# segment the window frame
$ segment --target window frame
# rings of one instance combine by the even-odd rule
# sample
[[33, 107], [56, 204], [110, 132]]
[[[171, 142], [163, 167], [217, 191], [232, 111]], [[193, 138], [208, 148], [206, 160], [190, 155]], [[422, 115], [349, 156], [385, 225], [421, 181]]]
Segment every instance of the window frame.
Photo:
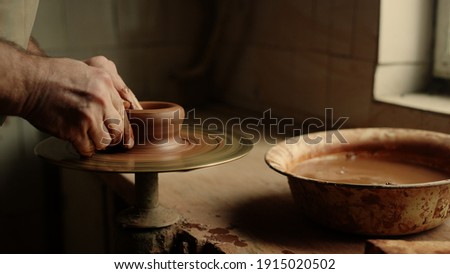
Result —
[[427, 90], [433, 77], [433, 45], [436, 2], [419, 0], [380, 0], [380, 15], [378, 57], [378, 61], [375, 74], [373, 98], [377, 101], [398, 105], [406, 107], [450, 115], [450, 95], [432, 93]]

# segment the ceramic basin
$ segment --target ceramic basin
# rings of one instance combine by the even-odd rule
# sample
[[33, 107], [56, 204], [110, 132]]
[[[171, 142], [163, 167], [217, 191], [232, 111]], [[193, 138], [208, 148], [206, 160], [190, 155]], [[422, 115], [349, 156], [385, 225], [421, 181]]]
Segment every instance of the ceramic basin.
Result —
[[[442, 224], [449, 214], [450, 194], [450, 136], [442, 133], [421, 130], [390, 128], [358, 128], [314, 133], [293, 138], [275, 146], [266, 153], [265, 159], [267, 164], [276, 171], [286, 176], [294, 199], [302, 214], [319, 223], [337, 230], [358, 234], [388, 236], [412, 234], [432, 229]], [[394, 180], [387, 179], [383, 181], [387, 173], [386, 166], [392, 165], [408, 165], [440, 174], [444, 176], [428, 180], [421, 178], [417, 182], [413, 179], [421, 177], [412, 171], [404, 171], [404, 175], [413, 181], [398, 183]], [[361, 159], [382, 161], [384, 165], [377, 164], [365, 166], [372, 175], [363, 174], [352, 181], [345, 177], [340, 181], [340, 173], [350, 173], [346, 166], [338, 164], [333, 167], [327, 167], [326, 162], [340, 157], [346, 162], [356, 163]], [[302, 164], [312, 160], [315, 165], [309, 165], [309, 174], [302, 174]], [[326, 179], [327, 172], [332, 174], [331, 179]], [[338, 168], [337, 172], [332, 168]]]

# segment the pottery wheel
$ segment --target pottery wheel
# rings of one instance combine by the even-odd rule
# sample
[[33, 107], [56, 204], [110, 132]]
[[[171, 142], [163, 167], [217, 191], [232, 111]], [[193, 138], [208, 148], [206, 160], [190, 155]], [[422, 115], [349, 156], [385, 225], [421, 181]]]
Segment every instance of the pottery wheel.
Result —
[[206, 167], [228, 162], [240, 158], [250, 151], [252, 147], [252, 143], [246, 139], [241, 138], [239, 134], [216, 133], [199, 129], [190, 129], [183, 127], [181, 134], [182, 142], [173, 147], [158, 149], [142, 149], [138, 147], [126, 151], [106, 152], [98, 152], [90, 158], [80, 157], [70, 143], [53, 137], [47, 139], [38, 144], [35, 148], [35, 154], [60, 166], [75, 169], [105, 172], [131, 173], [148, 172], [159, 172], [182, 171]]
[[189, 127], [182, 127], [179, 141], [166, 146], [152, 147], [135, 146], [133, 149], [125, 151], [116, 151], [98, 152], [90, 158], [80, 157], [71, 144], [53, 137], [44, 140], [35, 147], [35, 154], [59, 166], [88, 171], [126, 173], [135, 173], [136, 205], [120, 213], [117, 218], [118, 222], [125, 227], [140, 228], [161, 228], [176, 223], [179, 219], [179, 215], [170, 209], [158, 205], [158, 172], [183, 171], [207, 167], [235, 160], [247, 154], [252, 149], [252, 143], [238, 134], [217, 133], [200, 129], [189, 129]]

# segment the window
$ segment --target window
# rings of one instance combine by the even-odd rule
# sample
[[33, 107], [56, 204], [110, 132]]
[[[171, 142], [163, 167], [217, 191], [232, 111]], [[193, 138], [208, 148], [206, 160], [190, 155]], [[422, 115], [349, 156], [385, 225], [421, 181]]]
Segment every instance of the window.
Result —
[[[374, 91], [375, 100], [408, 107], [441, 113], [450, 114], [450, 95], [434, 91], [430, 83], [437, 83], [433, 79], [433, 43], [435, 20], [435, 4], [448, 5], [450, 0], [436, 0], [442, 2], [415, 0], [381, 0], [380, 19], [379, 47], [378, 62], [375, 76]], [[447, 8], [438, 7], [438, 11], [449, 13], [450, 4]], [[450, 63], [450, 51], [445, 60], [447, 68]], [[450, 73], [449, 68], [446, 73]]]
[[433, 74], [436, 77], [450, 79], [450, 24], [450, 0], [437, 0], [436, 18], [435, 33], [435, 38]]

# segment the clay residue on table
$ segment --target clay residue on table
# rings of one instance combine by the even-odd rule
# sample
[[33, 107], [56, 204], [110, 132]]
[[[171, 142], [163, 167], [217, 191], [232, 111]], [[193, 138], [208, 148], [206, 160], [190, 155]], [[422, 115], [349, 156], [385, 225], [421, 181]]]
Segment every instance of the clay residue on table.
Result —
[[225, 228], [214, 228], [207, 231], [212, 234], [211, 235], [206, 237], [208, 239], [214, 241], [230, 243], [232, 243], [236, 246], [240, 247], [244, 247], [248, 245], [245, 241], [240, 239], [237, 235], [231, 234], [229, 230]]

